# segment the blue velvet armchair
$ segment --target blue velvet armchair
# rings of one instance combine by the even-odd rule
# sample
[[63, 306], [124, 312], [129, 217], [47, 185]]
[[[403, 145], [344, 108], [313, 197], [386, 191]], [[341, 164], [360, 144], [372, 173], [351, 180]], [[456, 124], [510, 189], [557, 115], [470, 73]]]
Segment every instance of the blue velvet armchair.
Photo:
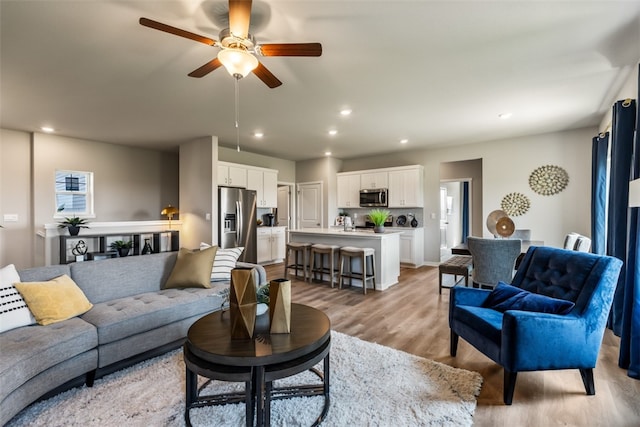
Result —
[[518, 372], [527, 371], [569, 369], [579, 369], [587, 394], [595, 394], [593, 372], [598, 356], [622, 261], [611, 257], [548, 247], [530, 247], [511, 282], [518, 292], [534, 294], [536, 298], [545, 299], [550, 297], [565, 303], [569, 300], [575, 304], [567, 314], [551, 314], [546, 312], [513, 310], [499, 311], [486, 304], [496, 295], [495, 291], [454, 286], [450, 295], [449, 321], [451, 332], [450, 354], [455, 357], [459, 337], [463, 338], [478, 350], [504, 368], [504, 404], [511, 405]]

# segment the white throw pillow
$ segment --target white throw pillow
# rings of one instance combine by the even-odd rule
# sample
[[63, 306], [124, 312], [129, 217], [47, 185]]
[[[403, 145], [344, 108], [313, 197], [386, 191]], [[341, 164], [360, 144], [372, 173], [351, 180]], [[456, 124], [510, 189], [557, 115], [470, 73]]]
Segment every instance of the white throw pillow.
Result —
[[11, 264], [0, 269], [0, 333], [16, 328], [36, 324], [36, 320], [29, 309], [25, 301], [13, 284], [21, 281], [14, 264]]
[[[211, 281], [231, 281], [231, 270], [235, 268], [237, 261], [244, 249], [244, 247], [237, 247], [235, 248], [228, 248], [226, 249], [218, 248], [215, 257], [211, 275]], [[201, 251], [202, 250], [212, 246], [201, 241], [200, 246]]]

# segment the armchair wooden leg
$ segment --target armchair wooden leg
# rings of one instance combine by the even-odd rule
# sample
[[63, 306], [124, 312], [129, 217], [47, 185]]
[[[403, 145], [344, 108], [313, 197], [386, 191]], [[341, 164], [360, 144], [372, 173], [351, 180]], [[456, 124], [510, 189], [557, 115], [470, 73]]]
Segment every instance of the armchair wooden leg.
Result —
[[450, 338], [450, 356], [455, 357], [457, 353], [457, 348], [459, 336], [452, 330], [451, 329]]
[[593, 373], [593, 369], [579, 369], [586, 392], [587, 395], [595, 395], [595, 390]]
[[504, 368], [504, 373], [503, 398], [505, 405], [511, 405], [512, 403], [515, 387], [517, 375], [517, 372], [511, 372]]

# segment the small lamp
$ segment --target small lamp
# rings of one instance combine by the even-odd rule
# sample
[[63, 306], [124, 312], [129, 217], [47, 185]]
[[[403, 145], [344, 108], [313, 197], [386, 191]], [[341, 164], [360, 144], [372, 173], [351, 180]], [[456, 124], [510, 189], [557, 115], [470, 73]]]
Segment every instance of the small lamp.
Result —
[[170, 204], [168, 205], [162, 209], [161, 214], [161, 215], [165, 215], [168, 217], [169, 223], [169, 229], [171, 229], [171, 222], [173, 218], [173, 215], [178, 214], [179, 210], [175, 207], [174, 207]]
[[640, 178], [629, 182], [629, 207], [640, 207]]

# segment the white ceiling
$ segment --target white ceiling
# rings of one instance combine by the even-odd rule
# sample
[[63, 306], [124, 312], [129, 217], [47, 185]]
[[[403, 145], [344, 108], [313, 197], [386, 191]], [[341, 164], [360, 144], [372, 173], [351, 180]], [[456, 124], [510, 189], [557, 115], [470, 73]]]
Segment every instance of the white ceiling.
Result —
[[[318, 158], [328, 150], [338, 159], [410, 149], [469, 143], [598, 125], [622, 83], [640, 60], [640, 1], [452, 1], [277, 0], [253, 2], [252, 31], [258, 42], [322, 42], [324, 54], [318, 58], [269, 57], [260, 59], [284, 84], [271, 90], [252, 74], [240, 82], [240, 142], [242, 149], [292, 160]], [[218, 16], [228, 8], [225, 0], [131, 1], [0, 0], [0, 127], [35, 132], [44, 124], [53, 126], [59, 135], [174, 151], [180, 143], [207, 135], [217, 135], [221, 145], [235, 147], [234, 80], [222, 67], [202, 79], [186, 75], [216, 56], [218, 49], [138, 25], [138, 18], [145, 17], [216, 39], [223, 26]], [[343, 106], [354, 110], [348, 119], [338, 115]], [[251, 137], [255, 129], [266, 133], [262, 141]], [[514, 113], [510, 120], [497, 119], [504, 112]], [[339, 131], [335, 138], [326, 134], [332, 127]], [[403, 137], [410, 141], [404, 145], [398, 143]]]

